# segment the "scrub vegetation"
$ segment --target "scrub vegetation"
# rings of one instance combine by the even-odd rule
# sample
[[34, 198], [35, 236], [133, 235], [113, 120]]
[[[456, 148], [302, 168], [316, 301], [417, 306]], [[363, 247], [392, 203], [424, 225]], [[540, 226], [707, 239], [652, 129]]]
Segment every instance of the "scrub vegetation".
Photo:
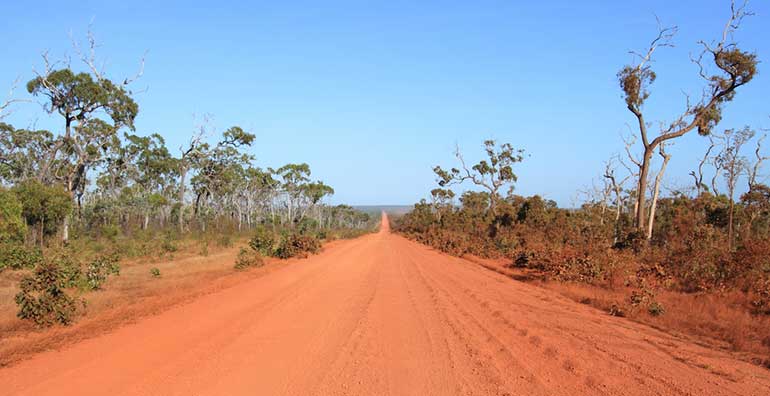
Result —
[[[452, 168], [434, 167], [438, 185], [431, 193], [431, 199], [418, 202], [411, 212], [399, 218], [394, 228], [403, 235], [455, 255], [503, 258], [502, 271], [518, 279], [539, 280], [581, 301], [601, 307], [614, 316], [628, 316], [687, 333], [715, 338], [740, 351], [760, 352], [759, 363], [770, 365], [770, 222], [770, 187], [763, 183], [762, 164], [767, 158], [762, 131], [751, 127], [719, 128], [722, 112], [757, 73], [758, 57], [732, 40], [744, 18], [752, 14], [733, 3], [731, 15], [715, 42], [700, 42], [701, 53], [693, 59], [703, 80], [702, 96], [685, 98], [684, 109], [675, 120], [650, 123], [644, 110], [656, 76], [652, 62], [655, 51], [672, 45], [677, 27], [661, 27], [648, 48], [638, 54], [638, 62], [623, 67], [617, 75], [625, 105], [637, 126], [634, 138], [627, 138], [617, 154], [607, 161], [597, 184], [585, 192], [585, 203], [577, 208], [559, 208], [556, 203], [540, 196], [523, 197], [513, 193], [517, 177], [513, 169], [527, 160], [526, 151], [492, 141], [484, 142], [484, 159], [475, 164], [467, 164], [459, 148], [455, 153], [457, 165]], [[671, 156], [665, 148], [694, 130], [708, 143], [701, 160], [693, 165], [692, 186], [663, 193], [661, 186]], [[472, 186], [457, 196], [454, 187]], [[654, 133], [651, 125], [660, 126]]]

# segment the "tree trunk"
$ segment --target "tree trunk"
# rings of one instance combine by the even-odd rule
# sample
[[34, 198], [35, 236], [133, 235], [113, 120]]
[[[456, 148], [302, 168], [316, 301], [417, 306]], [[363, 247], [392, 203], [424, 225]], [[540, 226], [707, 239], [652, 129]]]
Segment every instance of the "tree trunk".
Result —
[[185, 188], [187, 168], [186, 165], [182, 165], [180, 169], [180, 183], [178, 197], [179, 208], [178, 219], [178, 224], [180, 233], [184, 233], [184, 210]]
[[638, 231], [643, 232], [646, 224], [646, 192], [649, 169], [653, 151], [650, 146], [646, 146], [644, 152], [638, 181], [637, 192], [636, 214], [635, 219], [635, 225]]
[[734, 242], [734, 223], [734, 202], [731, 197], [729, 208], [728, 241], [728, 245], [730, 250], [732, 251]]
[[62, 227], [62, 243], [67, 244], [69, 239], [69, 235], [70, 215], [68, 214], [64, 216]]
[[664, 153], [662, 146], [660, 154], [664, 159], [659, 172], [655, 180], [654, 188], [650, 211], [650, 214], [648, 222], [646, 238], [649, 240], [651, 240], [654, 222], [657, 203], [659, 196], [660, 187], [667, 164], [670, 159], [670, 155]]
[[238, 231], [240, 232], [242, 229], [242, 221], [243, 217], [241, 211], [240, 205], [241, 204], [237, 205], [238, 227]]

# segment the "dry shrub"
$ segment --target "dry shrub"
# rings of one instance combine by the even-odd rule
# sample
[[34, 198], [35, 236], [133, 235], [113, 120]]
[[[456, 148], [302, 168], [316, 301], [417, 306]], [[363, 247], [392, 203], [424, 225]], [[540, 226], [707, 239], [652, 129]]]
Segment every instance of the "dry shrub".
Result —
[[525, 247], [518, 250], [514, 257], [512, 267], [535, 269], [541, 271], [551, 278], [562, 281], [574, 281], [610, 287], [614, 286], [621, 280], [629, 262], [627, 254], [610, 249], [593, 246], [551, 245], [538, 241], [536, 242], [527, 242]]
[[242, 270], [253, 267], [259, 267], [265, 264], [259, 252], [252, 249], [241, 248], [236, 259], [236, 262], [234, 266], [235, 270]]
[[275, 251], [275, 256], [280, 258], [303, 257], [319, 252], [321, 248], [321, 242], [316, 236], [312, 235], [301, 234], [293, 232], [286, 232], [281, 238]]

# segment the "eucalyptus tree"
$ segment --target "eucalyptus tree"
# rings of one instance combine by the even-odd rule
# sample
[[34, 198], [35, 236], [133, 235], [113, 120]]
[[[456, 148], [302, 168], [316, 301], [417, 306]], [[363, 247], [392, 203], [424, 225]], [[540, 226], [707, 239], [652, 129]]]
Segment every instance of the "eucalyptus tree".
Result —
[[748, 162], [745, 156], [742, 155], [742, 147], [754, 137], [755, 131], [747, 127], [738, 130], [732, 129], [727, 129], [721, 134], [720, 138], [723, 142], [721, 150], [715, 158], [715, 162], [722, 171], [722, 175], [724, 178], [729, 201], [728, 222], [728, 241], [731, 249], [734, 243], [734, 223], [735, 201], [735, 192], [739, 179], [748, 168]]
[[193, 168], [198, 171], [203, 171], [202, 175], [196, 175], [195, 185], [197, 184], [195, 211], [200, 209], [200, 200], [208, 197], [211, 192], [210, 185], [215, 180], [208, 180], [216, 174], [215, 168], [221, 167], [221, 163], [217, 165], [217, 161], [227, 160], [239, 154], [242, 147], [251, 145], [256, 136], [245, 131], [240, 127], [234, 126], [228, 129], [223, 133], [222, 138], [214, 147], [204, 141], [211, 128], [208, 116], [204, 118], [203, 122], [197, 127], [197, 131], [191, 138], [186, 148], [180, 146], [181, 156], [176, 161], [176, 169], [178, 177], [178, 223], [180, 232], [184, 232], [184, 207], [186, 196], [186, 179], [189, 171]]
[[455, 195], [454, 191], [450, 189], [434, 188], [436, 189], [431, 190], [432, 206], [437, 215], [437, 219], [440, 223], [445, 212], [451, 211], [453, 206], [453, 202]]
[[275, 200], [280, 188], [280, 182], [273, 177], [273, 173], [269, 170], [264, 170], [258, 167], [252, 167], [250, 166], [244, 169], [242, 181], [243, 185], [241, 189], [241, 198], [245, 203], [245, 212], [248, 226], [252, 226], [253, 220], [258, 219], [261, 213], [264, 221], [264, 216], [269, 210], [271, 223], [275, 222]]
[[297, 164], [290, 163], [272, 171], [276, 176], [280, 178], [281, 182], [281, 187], [286, 199], [285, 203], [286, 207], [286, 222], [292, 225], [295, 223], [298, 209], [301, 204], [302, 197], [304, 192], [304, 184], [310, 181], [309, 177], [311, 173], [309, 165], [305, 163]]
[[176, 163], [165, 144], [163, 137], [158, 134], [154, 134], [144, 137], [126, 134], [127, 143], [126, 148], [130, 161], [131, 176], [135, 185], [139, 187], [139, 200], [140, 210], [144, 215], [142, 228], [146, 230], [149, 224], [150, 214], [156, 213], [168, 204], [170, 200], [169, 194], [171, 186], [176, 175]]
[[[659, 134], [651, 139], [648, 132], [648, 125], [644, 112], [644, 105], [650, 95], [649, 88], [656, 78], [656, 74], [650, 66], [654, 52], [659, 48], [672, 46], [672, 40], [677, 31], [676, 27], [659, 27], [658, 35], [654, 38], [645, 53], [637, 54], [639, 63], [624, 66], [617, 75], [627, 108], [635, 116], [642, 145], [642, 153], [637, 184], [635, 225], [641, 233], [646, 225], [647, 209], [646, 201], [649, 171], [653, 155], [660, 145], [669, 140], [678, 138], [694, 130], [706, 137], [721, 120], [723, 107], [735, 97], [736, 90], [751, 81], [757, 72], [757, 56], [753, 53], [741, 50], [736, 42], [732, 41], [732, 37], [745, 17], [752, 14], [746, 10], [747, 1], [738, 6], [732, 1], [730, 15], [724, 27], [719, 41], [711, 44], [701, 41], [702, 50], [699, 56], [693, 60], [699, 68], [699, 75], [705, 81], [702, 96], [693, 103], [688, 95], [685, 101], [685, 108], [671, 123], [664, 123]], [[711, 59], [716, 70], [709, 72], [706, 62], [707, 57]]]
[[67, 192], [59, 185], [46, 185], [34, 179], [27, 179], [16, 184], [12, 190], [18, 198], [22, 206], [22, 214], [31, 231], [32, 243], [43, 245], [45, 237], [52, 235], [56, 232], [60, 224], [70, 214], [73, 201]]
[[300, 221], [305, 217], [308, 211], [315, 211], [315, 219], [320, 227], [323, 221], [323, 211], [321, 207], [321, 203], [324, 198], [334, 194], [334, 189], [320, 181], [305, 183], [302, 187], [303, 194], [307, 201], [304, 209], [300, 215]]
[[512, 194], [517, 177], [513, 170], [514, 164], [524, 161], [524, 149], [514, 149], [510, 143], [504, 143], [499, 145], [493, 140], [486, 140], [483, 146], [488, 159], [483, 159], [469, 168], [466, 163], [458, 147], [455, 151], [455, 156], [460, 163], [461, 168], [452, 168], [447, 171], [438, 166], [434, 167], [433, 171], [438, 177], [438, 185], [443, 188], [469, 181], [478, 186], [486, 189], [489, 195], [489, 208], [492, 214], [496, 214], [496, 208], [502, 197], [500, 193], [501, 188], [508, 187], [508, 194]]
[[202, 221], [201, 225], [205, 228], [204, 212], [209, 209], [209, 200], [213, 197], [218, 198], [215, 203], [221, 207], [216, 208], [217, 214], [222, 214], [227, 208], [221, 205], [227, 203], [228, 199], [232, 202], [240, 178], [243, 174], [243, 169], [253, 160], [252, 156], [241, 151], [242, 147], [251, 145], [255, 138], [253, 134], [246, 132], [238, 126], [233, 126], [224, 132], [220, 141], [213, 148], [206, 143], [200, 144], [197, 149], [199, 154], [195, 158], [194, 166], [197, 174], [191, 179], [196, 195], [194, 208], [196, 213]]
[[9, 124], [0, 123], [0, 183], [14, 184], [26, 179], [37, 178], [41, 172], [41, 165], [43, 161], [54, 142], [54, 136], [51, 132], [44, 130], [36, 130], [16, 129]]
[[[78, 190], [83, 192], [88, 172], [100, 158], [103, 148], [114, 142], [120, 129], [124, 127], [134, 130], [134, 121], [138, 113], [138, 106], [124, 84], [116, 84], [94, 69], [89, 72], [75, 72], [68, 66], [56, 70], [44, 54], [45, 70], [27, 83], [27, 91], [37, 97], [45, 98], [44, 109], [51, 114], [58, 114], [63, 122], [63, 133], [57, 136], [42, 160], [38, 180], [47, 183], [62, 183], [73, 200]], [[62, 239], [66, 242], [69, 237], [69, 215], [64, 220]]]

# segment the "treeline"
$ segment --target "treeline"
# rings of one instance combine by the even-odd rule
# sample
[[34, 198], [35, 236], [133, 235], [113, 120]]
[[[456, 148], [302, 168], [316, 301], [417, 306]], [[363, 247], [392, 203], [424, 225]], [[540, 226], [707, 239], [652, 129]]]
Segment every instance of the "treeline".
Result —
[[[396, 222], [394, 229], [411, 238], [456, 255], [471, 254], [484, 257], [507, 257], [511, 271], [522, 271], [549, 279], [587, 284], [625, 293], [625, 298], [610, 307], [611, 314], [622, 315], [634, 310], [661, 316], [667, 309], [659, 297], [661, 293], [740, 294], [738, 309], [760, 317], [770, 314], [770, 188], [762, 182], [762, 163], [768, 158], [762, 147], [763, 137], [750, 127], [717, 131], [723, 108], [735, 97], [738, 88], [750, 82], [756, 73], [757, 57], [729, 41], [749, 11], [733, 3], [730, 18], [717, 44], [705, 45], [701, 56], [696, 59], [705, 82], [701, 100], [687, 99], [686, 110], [671, 123], [660, 123], [661, 129], [653, 139], [649, 123], [644, 117], [643, 104], [650, 96], [648, 89], [656, 77], [649, 64], [655, 49], [669, 46], [675, 29], [662, 28], [649, 49], [639, 54], [640, 63], [624, 67], [618, 75], [626, 107], [638, 123], [637, 139], [626, 139], [624, 150], [607, 162], [599, 181], [587, 193], [583, 206], [571, 209], [559, 208], [556, 203], [537, 196], [523, 197], [512, 193], [517, 178], [513, 167], [526, 159], [525, 151], [491, 141], [484, 142], [485, 159], [468, 165], [458, 149], [455, 153], [458, 165], [452, 169], [434, 168], [438, 183], [429, 200], [423, 200]], [[664, 173], [672, 155], [665, 148], [693, 129], [710, 141], [701, 160], [693, 166], [691, 187], [676, 189], [667, 194], [662, 189]], [[457, 197], [451, 187], [468, 183], [475, 188]], [[766, 332], [756, 330], [757, 345], [767, 345]], [[729, 325], [710, 323], [711, 328]]]
[[[354, 236], [372, 230], [378, 220], [345, 205], [329, 206], [323, 201], [335, 192], [332, 187], [311, 178], [310, 165], [290, 163], [275, 169], [258, 167], [248, 150], [255, 144], [255, 135], [236, 125], [218, 132], [205, 117], [178, 150], [169, 148], [161, 134], [140, 134], [134, 126], [139, 109], [130, 86], [136, 78], [110, 80], [95, 65], [93, 36], [89, 33], [90, 50], [82, 57], [83, 67], [78, 71], [67, 62], [52, 62], [44, 55], [44, 71], [35, 73], [25, 86], [33, 100], [11, 99], [0, 105], [0, 269], [27, 270], [16, 299], [20, 307], [19, 316], [41, 325], [70, 322], [78, 305], [77, 295], [100, 288], [108, 275], [119, 273], [118, 258], [176, 252], [178, 240], [197, 238], [205, 255], [210, 238], [227, 247], [237, 233], [264, 235], [267, 231], [276, 238], [276, 248], [270, 255], [285, 257], [316, 251], [322, 240]], [[52, 130], [19, 128], [4, 121], [12, 107], [35, 101], [60, 125]]]
[[[23, 207], [22, 214], [28, 229], [23, 238], [28, 244], [41, 244], [55, 234], [68, 243], [72, 232], [97, 236], [116, 232], [127, 233], [140, 229], [175, 227], [180, 234], [194, 230], [205, 232], [208, 227], [234, 227], [238, 230], [250, 229], [259, 224], [269, 223], [285, 227], [299, 227], [320, 229], [339, 228], [361, 228], [369, 226], [369, 216], [346, 206], [324, 206], [323, 200], [334, 193], [333, 188], [320, 181], [312, 181], [308, 164], [288, 164], [276, 169], [262, 169], [253, 165], [254, 158], [243, 149], [252, 145], [255, 136], [236, 126], [223, 131], [220, 141], [213, 145], [203, 142], [204, 131], [196, 134], [179, 156], [173, 156], [160, 135], [141, 136], [129, 133], [119, 134], [120, 128], [97, 119], [82, 121], [67, 133], [57, 135], [43, 130], [16, 129], [7, 124], [0, 124], [3, 134], [0, 138], [0, 182], [13, 193], [7, 199], [15, 199]], [[93, 130], [88, 123], [96, 124], [105, 129]]]

